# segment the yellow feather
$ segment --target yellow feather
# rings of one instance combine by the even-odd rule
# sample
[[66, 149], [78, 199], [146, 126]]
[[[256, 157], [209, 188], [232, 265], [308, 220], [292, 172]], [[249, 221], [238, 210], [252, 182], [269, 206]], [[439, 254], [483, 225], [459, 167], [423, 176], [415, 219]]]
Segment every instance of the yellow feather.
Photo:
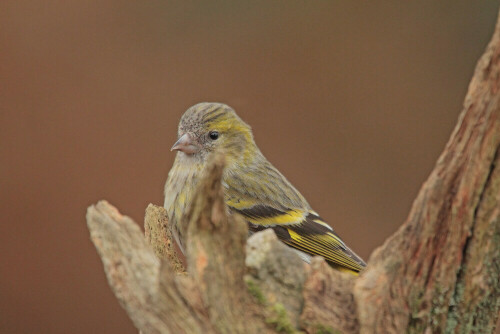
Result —
[[296, 224], [300, 222], [304, 219], [304, 213], [299, 211], [294, 210], [290, 210], [285, 213], [286, 214], [270, 217], [262, 218], [258, 218], [246, 217], [246, 220], [254, 224], [266, 226], [279, 225], [283, 225]]
[[326, 259], [331, 261], [341, 266], [345, 266], [347, 268], [360, 271], [362, 268], [359, 264], [349, 257], [341, 250], [336, 247], [329, 246], [329, 247], [320, 241], [326, 236], [321, 236], [305, 237], [300, 235], [292, 230], [288, 229], [288, 231], [291, 237], [296, 243], [293, 243], [293, 246], [298, 246], [302, 247], [306, 249], [313, 254], [321, 255]]

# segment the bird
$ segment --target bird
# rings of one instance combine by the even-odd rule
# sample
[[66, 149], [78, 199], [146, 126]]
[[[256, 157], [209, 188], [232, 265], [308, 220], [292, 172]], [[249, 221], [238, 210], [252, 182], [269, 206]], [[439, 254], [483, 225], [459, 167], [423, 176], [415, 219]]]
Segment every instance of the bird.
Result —
[[362, 259], [350, 249], [333, 229], [309, 204], [301, 194], [263, 155], [255, 142], [251, 127], [240, 118], [232, 108], [225, 104], [213, 102], [203, 102], [186, 109], [179, 122], [177, 139], [170, 151], [176, 151], [176, 157], [168, 175], [164, 190], [164, 208], [166, 209], [171, 231], [180, 249], [184, 254], [186, 229], [181, 218], [188, 209], [205, 166], [215, 152], [221, 151], [225, 154], [226, 165], [222, 178], [224, 193], [224, 200], [230, 213], [241, 215], [247, 223], [250, 234], [267, 229], [272, 229], [281, 241], [295, 250], [305, 262], [309, 262], [313, 256], [322, 256], [330, 266], [338, 270], [357, 275], [366, 265]]

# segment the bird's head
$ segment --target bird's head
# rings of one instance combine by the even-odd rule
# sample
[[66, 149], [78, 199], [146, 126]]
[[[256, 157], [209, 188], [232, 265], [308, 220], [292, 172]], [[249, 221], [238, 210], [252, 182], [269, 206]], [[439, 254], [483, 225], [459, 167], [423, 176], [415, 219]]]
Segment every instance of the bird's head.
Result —
[[217, 151], [223, 152], [229, 160], [241, 159], [252, 153], [256, 148], [253, 138], [250, 126], [245, 123], [235, 112], [231, 107], [221, 103], [211, 103], [203, 102], [195, 105], [189, 108], [183, 115], [180, 121], [178, 129], [178, 139], [171, 149], [181, 152], [189, 157], [203, 159], [203, 160], [211, 153]]

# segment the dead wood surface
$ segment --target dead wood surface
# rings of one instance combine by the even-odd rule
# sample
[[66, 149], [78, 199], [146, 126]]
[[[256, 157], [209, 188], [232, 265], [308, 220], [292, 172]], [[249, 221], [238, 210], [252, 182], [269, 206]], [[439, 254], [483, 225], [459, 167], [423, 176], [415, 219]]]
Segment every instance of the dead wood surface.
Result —
[[372, 254], [365, 271], [357, 278], [331, 269], [322, 258], [314, 258], [310, 266], [303, 263], [293, 251], [278, 241], [272, 231], [260, 232], [247, 239], [247, 226], [238, 215], [226, 215], [221, 179], [224, 166], [224, 157], [218, 154], [208, 165], [190, 210], [185, 217], [187, 222], [186, 269], [175, 253], [164, 209], [153, 205], [148, 206], [145, 219], [146, 237], [135, 223], [104, 200], [88, 208], [87, 222], [91, 237], [103, 262], [105, 272], [112, 290], [138, 329], [143, 333], [383, 333], [493, 333], [500, 306], [500, 184], [500, 24], [497, 24], [492, 40], [478, 63], [457, 124], [433, 171], [420, 190], [407, 219], [397, 232]]

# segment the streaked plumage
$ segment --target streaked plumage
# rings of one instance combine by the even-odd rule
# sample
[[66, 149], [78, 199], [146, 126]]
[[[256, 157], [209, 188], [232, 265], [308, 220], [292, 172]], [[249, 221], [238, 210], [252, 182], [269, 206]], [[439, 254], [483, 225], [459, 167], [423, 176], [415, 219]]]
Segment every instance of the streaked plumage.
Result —
[[280, 240], [297, 250], [304, 260], [308, 261], [311, 255], [321, 255], [335, 268], [355, 273], [359, 272], [365, 265], [362, 259], [349, 249], [328, 224], [313, 210], [305, 199], [289, 182], [262, 154], [256, 145], [250, 127], [237, 116], [233, 109], [226, 105], [218, 103], [200, 103], [188, 109], [181, 118], [178, 131], [179, 139], [172, 149], [178, 151], [165, 186], [165, 207], [177, 242], [182, 250], [185, 233], [182, 217], [190, 202], [198, 179], [210, 154], [216, 150], [221, 150], [226, 154], [227, 165], [223, 177], [223, 184], [225, 192], [225, 201], [230, 211], [242, 215], [248, 223], [250, 232], [256, 232], [268, 228], [272, 228]]

